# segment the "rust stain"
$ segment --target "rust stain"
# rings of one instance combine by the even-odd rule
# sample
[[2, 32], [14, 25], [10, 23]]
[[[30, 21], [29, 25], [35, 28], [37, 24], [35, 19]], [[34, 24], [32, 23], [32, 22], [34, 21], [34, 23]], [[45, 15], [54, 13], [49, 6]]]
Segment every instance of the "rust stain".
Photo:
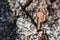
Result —
[[40, 21], [44, 16], [43, 12], [38, 12], [37, 15], [37, 31], [41, 30], [40, 29]]

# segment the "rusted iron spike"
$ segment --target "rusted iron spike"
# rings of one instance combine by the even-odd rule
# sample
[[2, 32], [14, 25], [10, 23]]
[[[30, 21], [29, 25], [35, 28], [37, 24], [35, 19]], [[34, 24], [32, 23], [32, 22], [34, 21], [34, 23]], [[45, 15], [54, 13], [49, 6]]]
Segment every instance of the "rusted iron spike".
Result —
[[40, 31], [40, 21], [44, 16], [44, 15], [42, 12], [38, 12], [37, 15], [37, 31]]

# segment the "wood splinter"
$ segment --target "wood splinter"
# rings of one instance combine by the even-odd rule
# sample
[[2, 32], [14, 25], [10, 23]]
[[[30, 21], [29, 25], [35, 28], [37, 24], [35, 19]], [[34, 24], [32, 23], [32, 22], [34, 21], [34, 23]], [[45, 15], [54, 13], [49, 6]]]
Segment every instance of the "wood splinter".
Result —
[[41, 12], [38, 12], [37, 15], [37, 31], [40, 31], [40, 22], [41, 20], [44, 16], [45, 15]]

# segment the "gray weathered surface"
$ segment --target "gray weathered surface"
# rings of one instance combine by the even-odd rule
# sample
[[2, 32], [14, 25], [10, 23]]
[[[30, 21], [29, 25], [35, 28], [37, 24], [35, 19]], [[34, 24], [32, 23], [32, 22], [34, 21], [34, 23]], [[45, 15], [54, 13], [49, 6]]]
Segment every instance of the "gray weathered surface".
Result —
[[[17, 25], [18, 28], [17, 32], [15, 32], [19, 34], [19, 36], [16, 38], [16, 40], [24, 40], [25, 39], [25, 40], [43, 40], [41, 39], [41, 34], [43, 32], [47, 34], [49, 40], [60, 40], [60, 0], [32, 0], [31, 3], [28, 3], [30, 0], [8, 0], [10, 6], [11, 11], [9, 11], [9, 13], [6, 12], [5, 14], [4, 13], [5, 10], [2, 10], [2, 9], [4, 9], [4, 7], [0, 7], [1, 8], [1, 16], [0, 19], [2, 20], [0, 21], [0, 25], [3, 25], [3, 24], [6, 25], [6, 24], [9, 24], [12, 23], [12, 26], [14, 23], [13, 21], [16, 19], [17, 21], [15, 21], [16, 23], [15, 23], [15, 27]], [[34, 20], [35, 23], [37, 23], [37, 17], [36, 17], [36, 14], [38, 11], [42, 11], [44, 13], [44, 19], [43, 20], [41, 20], [41, 29], [42, 31], [40, 31], [39, 33], [36, 32], [36, 24], [33, 23]], [[17, 1], [19, 1], [22, 4], [23, 10], [21, 7], [18, 3]], [[28, 16], [25, 14], [27, 12], [29, 14]], [[4, 18], [4, 17], [7, 16], [7, 18]], [[12, 15], [8, 15], [8, 14], [12, 14]], [[7, 6], [5, 8], [7, 8]], [[3, 22], [5, 22], [4, 24]], [[8, 27], [9, 29], [11, 29]], [[4, 5], [6, 4], [6, 3]], [[4, 15], [6, 15], [4, 16]], [[29, 15], [31, 15], [29, 16]], [[3, 19], [5, 19], [3, 20]], [[1, 2], [0, 2], [1, 3]], [[25, 10], [24, 10], [25, 9]], [[3, 14], [2, 13], [3, 13]], [[19, 16], [19, 17], [18, 16]], [[17, 18], [18, 17], [18, 18]], [[13, 22], [13, 23], [12, 22]], [[1, 28], [0, 28], [1, 29]], [[4, 40], [4, 39], [3, 39]], [[7, 39], [8, 40], [8, 39]], [[12, 40], [12, 39], [11, 40]]]

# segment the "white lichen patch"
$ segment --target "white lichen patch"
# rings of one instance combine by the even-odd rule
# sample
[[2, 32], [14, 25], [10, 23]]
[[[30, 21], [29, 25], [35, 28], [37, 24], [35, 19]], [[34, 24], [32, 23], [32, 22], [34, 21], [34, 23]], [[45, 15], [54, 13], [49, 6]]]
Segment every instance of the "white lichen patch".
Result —
[[27, 36], [32, 34], [36, 34], [37, 32], [36, 33], [36, 28], [33, 24], [32, 26], [32, 23], [30, 23], [26, 20], [28, 19], [24, 19], [21, 17], [19, 17], [16, 24], [19, 28], [20, 29], [22, 29], [20, 33], [23, 34], [27, 35]]

